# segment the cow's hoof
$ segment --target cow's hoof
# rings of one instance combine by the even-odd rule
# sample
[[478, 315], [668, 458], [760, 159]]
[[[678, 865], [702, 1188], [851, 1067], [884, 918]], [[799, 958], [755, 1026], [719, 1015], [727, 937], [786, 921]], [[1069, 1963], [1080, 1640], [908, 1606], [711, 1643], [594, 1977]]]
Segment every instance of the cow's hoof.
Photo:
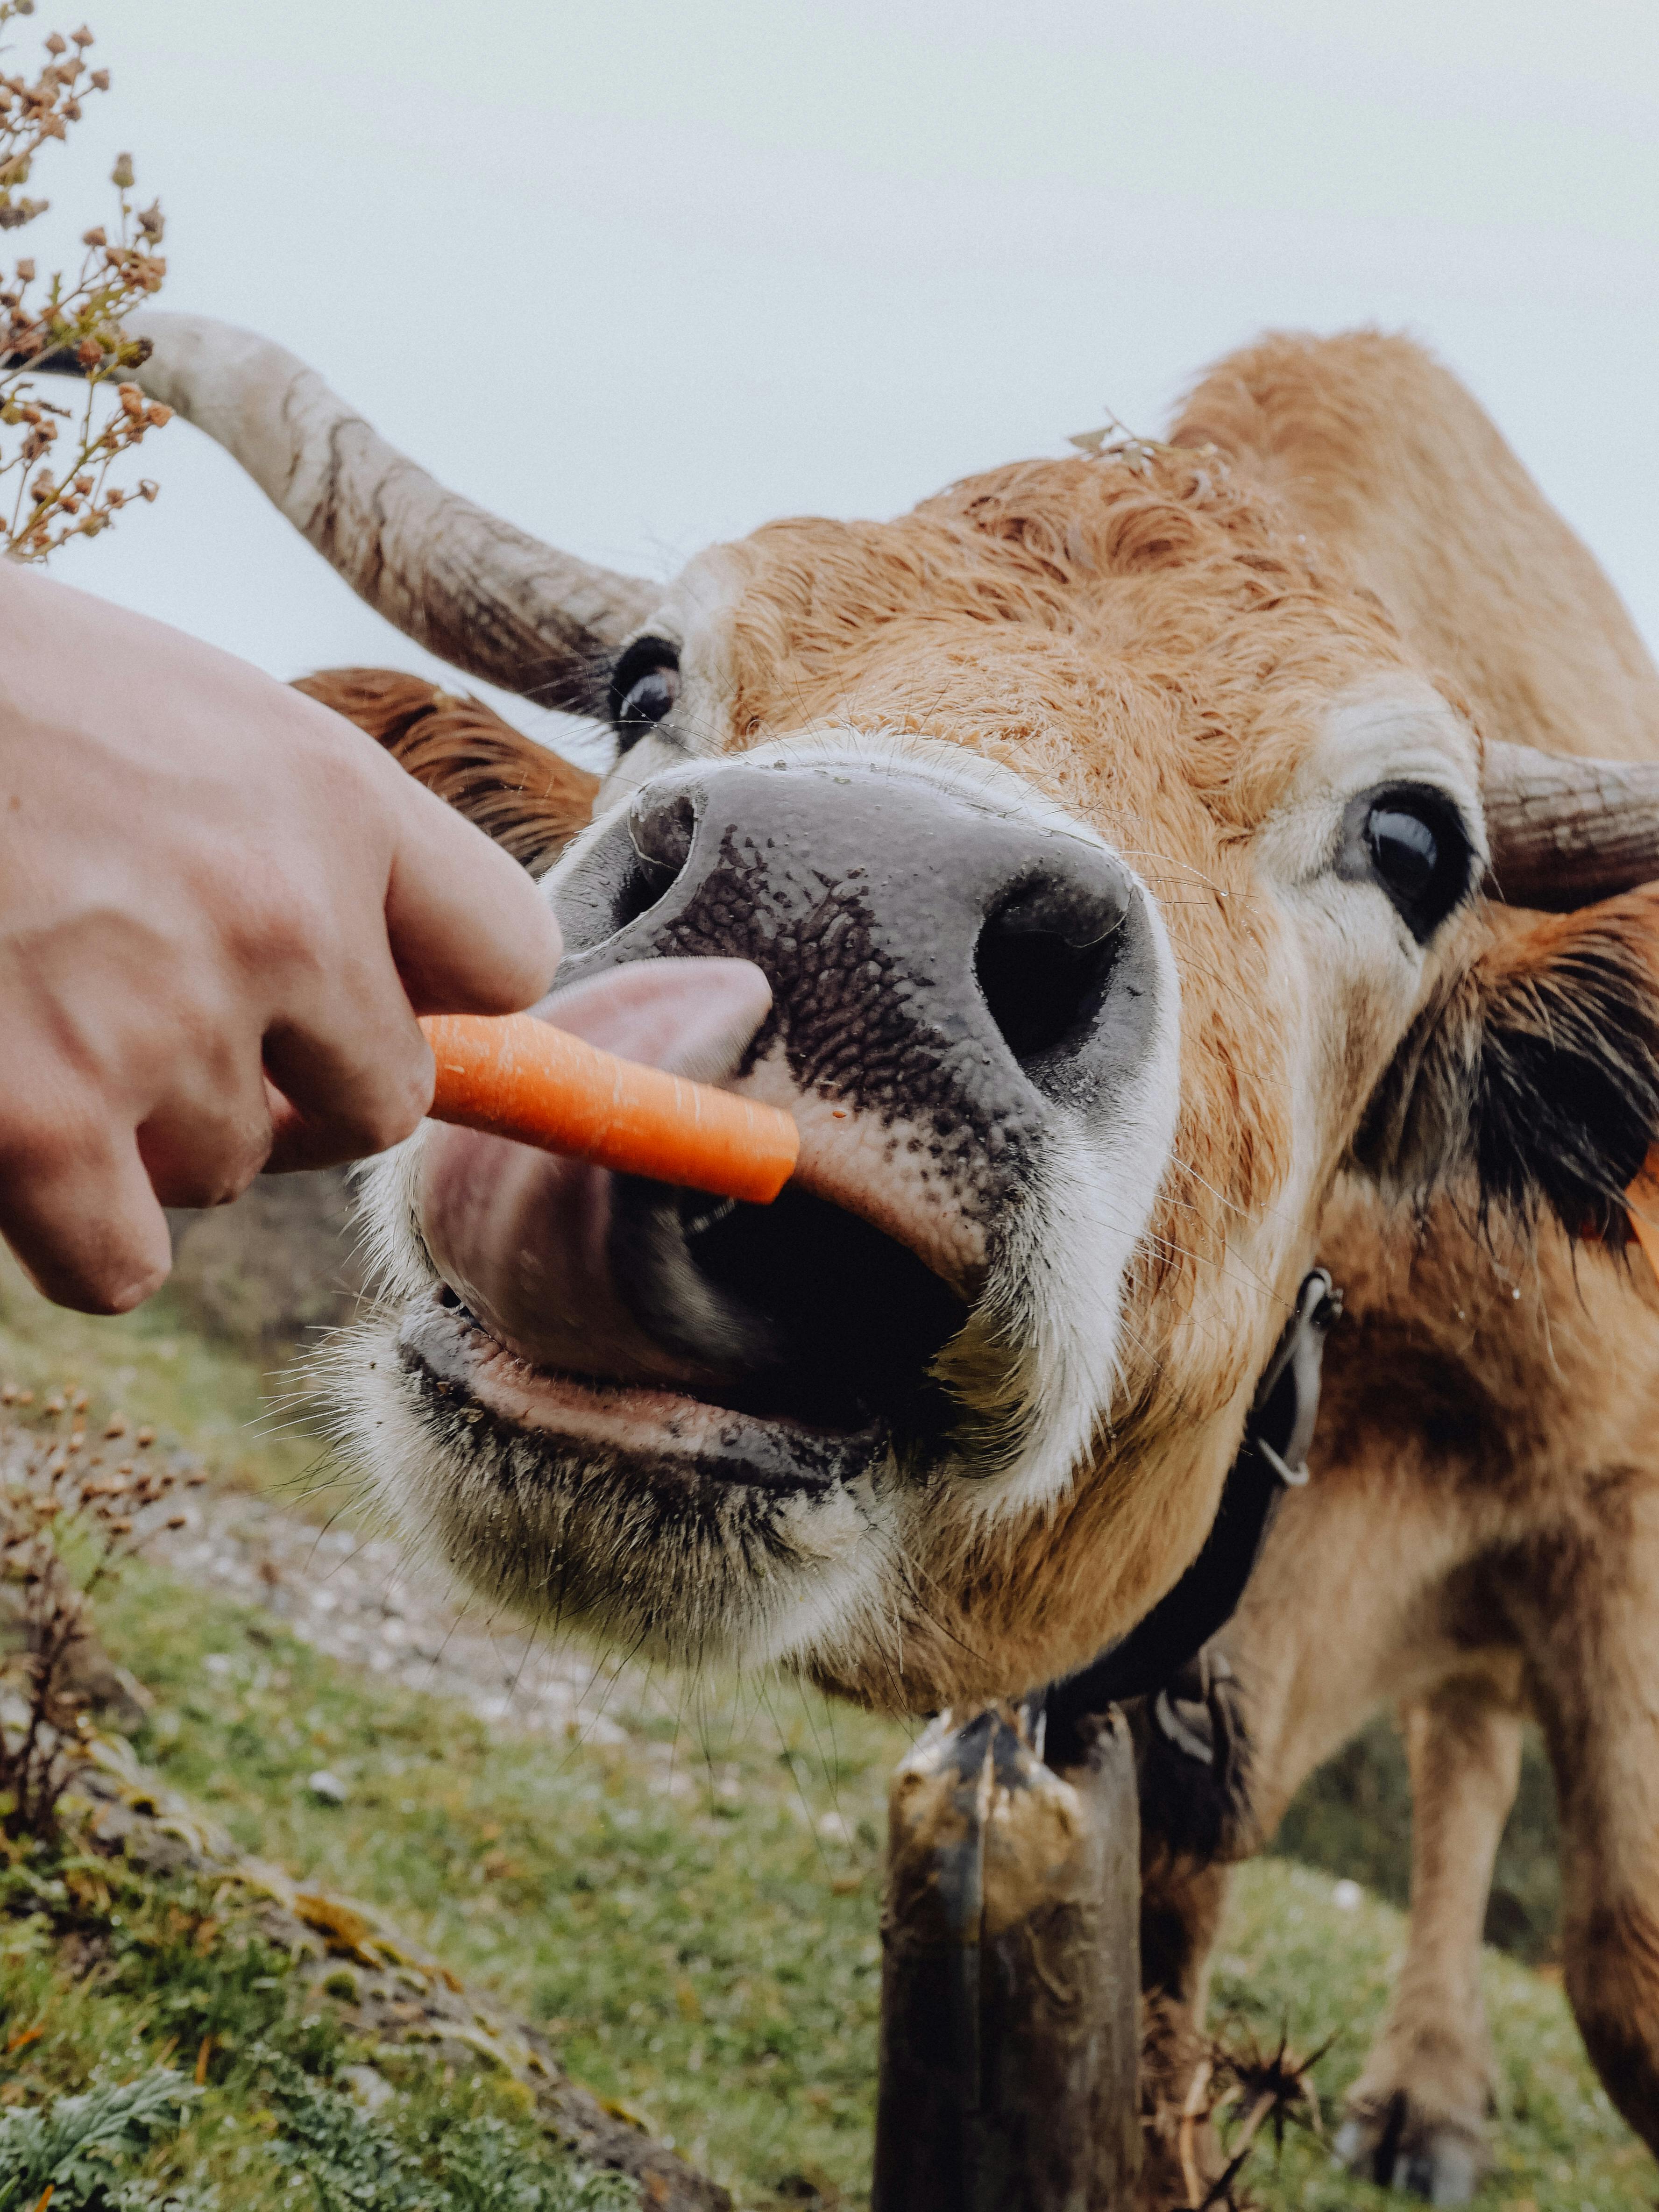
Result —
[[1407, 2092], [1400, 2088], [1389, 2095], [1357, 2100], [1335, 2138], [1334, 2150], [1351, 2172], [1379, 2185], [1407, 2192], [1436, 2205], [1463, 2204], [1472, 2200], [1489, 2163], [1484, 2130], [1443, 2114], [1432, 2116], [1415, 2107]]

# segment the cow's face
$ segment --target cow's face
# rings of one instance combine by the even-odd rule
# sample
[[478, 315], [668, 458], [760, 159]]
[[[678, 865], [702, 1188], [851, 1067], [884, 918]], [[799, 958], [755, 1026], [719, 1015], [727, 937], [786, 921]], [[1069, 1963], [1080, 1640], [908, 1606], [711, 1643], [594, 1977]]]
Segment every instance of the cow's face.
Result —
[[[1629, 691], [1641, 647], [1471, 400], [1405, 342], [1272, 340], [1217, 369], [1188, 407], [1178, 447], [1013, 468], [963, 484], [893, 526], [784, 523], [699, 560], [668, 593], [555, 551], [433, 484], [282, 349], [199, 318], [136, 316], [144, 387], [220, 437], [366, 599], [459, 667], [612, 722], [620, 757], [592, 809], [576, 773], [473, 708], [400, 707], [360, 671], [313, 684], [537, 869], [569, 846], [547, 879], [571, 946], [553, 1015], [608, 1048], [785, 1103], [802, 1125], [800, 1175], [771, 1209], [721, 1206], [466, 1132], [429, 1127], [370, 1176], [367, 1207], [385, 1291], [379, 1316], [335, 1361], [342, 1423], [394, 1512], [489, 1593], [679, 1659], [782, 1657], [869, 1701], [921, 1707], [1053, 1677], [1127, 1630], [1174, 1581], [1207, 1532], [1252, 1390], [1314, 1250], [1323, 1194], [1345, 1162], [1397, 1199], [1450, 1180], [1470, 1199], [1620, 1237], [1619, 1196], [1659, 1133], [1659, 1025], [1651, 978], [1659, 856], [1659, 769], [1542, 754], [1473, 728], [1427, 659], [1449, 653], [1484, 699], [1587, 755], [1598, 740], [1579, 672], [1603, 664]], [[1553, 688], [1520, 629], [1604, 635]], [[1402, 632], [1343, 561], [1358, 562], [1401, 610]]]
[[622, 749], [586, 829], [546, 879], [569, 946], [550, 1014], [602, 1043], [787, 1105], [803, 1130], [800, 1175], [772, 1209], [726, 1206], [433, 1125], [374, 1174], [368, 1201], [388, 1284], [388, 1313], [354, 1358], [345, 1401], [360, 1447], [396, 1506], [488, 1590], [680, 1659], [784, 1657], [866, 1698], [916, 1706], [1044, 1679], [1091, 1656], [1168, 1588], [1206, 1533], [1249, 1395], [1312, 1255], [1322, 1200], [1362, 1128], [1377, 1174], [1396, 1176], [1430, 1115], [1398, 1061], [1453, 1024], [1462, 1069], [1488, 944], [1480, 746], [1466, 719], [1411, 663], [1382, 613], [1211, 458], [1166, 449], [1014, 469], [964, 484], [891, 526], [784, 523], [698, 561], [611, 662], [609, 690]]

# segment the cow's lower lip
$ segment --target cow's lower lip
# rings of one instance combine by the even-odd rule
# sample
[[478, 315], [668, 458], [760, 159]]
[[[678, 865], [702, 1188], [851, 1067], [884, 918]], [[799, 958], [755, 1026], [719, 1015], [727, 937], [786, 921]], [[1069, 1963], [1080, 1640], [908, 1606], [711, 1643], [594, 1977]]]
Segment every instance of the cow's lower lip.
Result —
[[824, 1488], [856, 1480], [885, 1458], [890, 1448], [890, 1425], [881, 1418], [853, 1430], [817, 1426], [785, 1414], [758, 1414], [672, 1388], [618, 1382], [532, 1365], [497, 1341], [465, 1308], [435, 1298], [405, 1322], [399, 1337], [399, 1358], [440, 1413], [465, 1425], [489, 1423], [498, 1434], [568, 1451], [572, 1446], [613, 1459], [672, 1465], [684, 1474], [769, 1489]]

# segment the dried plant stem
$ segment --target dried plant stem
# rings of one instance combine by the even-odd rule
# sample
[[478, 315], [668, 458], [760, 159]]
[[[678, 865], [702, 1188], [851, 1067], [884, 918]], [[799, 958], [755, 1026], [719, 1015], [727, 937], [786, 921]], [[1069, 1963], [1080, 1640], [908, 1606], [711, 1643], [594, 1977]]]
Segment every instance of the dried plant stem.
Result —
[[[112, 465], [170, 419], [170, 408], [145, 399], [131, 375], [149, 355], [148, 342], [123, 333], [123, 317], [161, 289], [167, 265], [158, 251], [165, 228], [159, 205], [136, 210], [130, 196], [134, 179], [131, 157], [123, 153], [111, 174], [118, 195], [115, 233], [99, 224], [82, 235], [85, 253], [78, 273], [39, 281], [33, 258], [19, 258], [10, 276], [0, 269], [0, 480], [15, 477], [9, 495], [0, 491], [0, 550], [26, 562], [41, 562], [72, 537], [100, 535], [131, 497], [153, 501], [158, 487], [148, 477], [128, 488], [108, 482]], [[37, 155], [82, 118], [83, 98], [108, 88], [109, 73], [87, 63], [94, 34], [83, 27], [67, 39], [54, 31], [45, 40], [46, 58], [33, 79], [0, 69], [0, 232], [33, 222], [49, 204], [21, 195]], [[88, 389], [79, 412], [40, 397], [30, 371], [47, 362], [84, 375]], [[33, 13], [33, 0], [0, 0], [0, 33], [14, 19]], [[63, 424], [75, 422], [72, 459], [52, 461]], [[20, 430], [15, 444], [3, 434]]]
[[[151, 1431], [141, 1429], [128, 1446], [125, 1418], [112, 1415], [98, 1446], [88, 1446], [85, 1425], [86, 1395], [65, 1390], [51, 1395], [38, 1416], [27, 1415], [34, 1395], [9, 1385], [0, 1390], [0, 1402], [26, 1415], [0, 1436], [0, 1583], [10, 1648], [0, 1653], [0, 1830], [11, 1838], [50, 1836], [57, 1830], [60, 1802], [86, 1754], [92, 1732], [84, 1658], [95, 1646], [90, 1620], [91, 1600], [159, 1526], [182, 1526], [182, 1516], [157, 1511], [179, 1487], [181, 1477], [150, 1457]], [[110, 1468], [106, 1454], [112, 1444], [130, 1454]]]

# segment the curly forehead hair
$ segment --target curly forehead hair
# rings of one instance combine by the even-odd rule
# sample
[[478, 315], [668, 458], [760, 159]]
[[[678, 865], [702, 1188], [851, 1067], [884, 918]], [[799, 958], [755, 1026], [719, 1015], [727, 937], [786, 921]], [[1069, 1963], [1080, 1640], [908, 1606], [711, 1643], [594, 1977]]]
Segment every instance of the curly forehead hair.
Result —
[[[1097, 457], [1017, 463], [954, 486], [892, 523], [778, 522], [757, 531], [744, 550], [751, 578], [734, 609], [732, 731], [738, 744], [833, 713], [880, 711], [890, 727], [961, 736], [963, 713], [988, 750], [1016, 746], [1027, 773], [1054, 748], [1043, 738], [1063, 719], [1069, 783], [1080, 768], [1097, 780], [1133, 752], [1144, 775], [1175, 745], [1181, 781], [1228, 828], [1258, 820], [1291, 766], [1315, 708], [1350, 679], [1409, 658], [1382, 605], [1310, 546], [1273, 495], [1241, 481], [1218, 452], [1139, 444]], [[1079, 710], [1102, 734], [1096, 760], [1075, 750]]]

